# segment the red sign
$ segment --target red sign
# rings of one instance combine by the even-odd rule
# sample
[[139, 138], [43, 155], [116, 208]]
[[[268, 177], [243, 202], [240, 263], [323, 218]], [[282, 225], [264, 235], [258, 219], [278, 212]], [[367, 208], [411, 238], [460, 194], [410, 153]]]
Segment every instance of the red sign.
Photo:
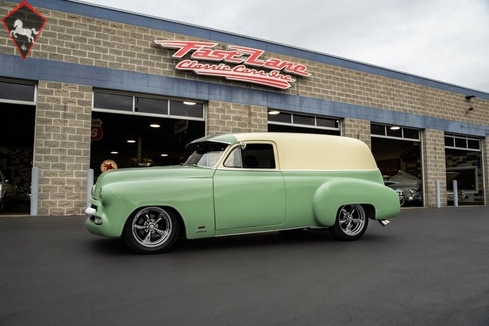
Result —
[[118, 166], [116, 162], [112, 160], [108, 159], [108, 160], [103, 161], [100, 167], [102, 173], [105, 172], [112, 170], [114, 170], [118, 168]]
[[91, 141], [98, 141], [102, 139], [103, 137], [103, 131], [101, 127], [102, 123], [103, 123], [101, 119], [92, 119], [92, 126], [91, 137]]
[[[156, 40], [153, 42], [165, 48], [173, 48], [177, 50], [172, 57], [182, 59], [185, 55], [190, 54], [190, 59], [180, 61], [175, 67], [179, 70], [188, 70], [200, 75], [225, 77], [226, 79], [254, 83], [284, 89], [291, 87], [291, 83], [296, 81], [289, 74], [307, 77], [311, 75], [307, 70], [307, 66], [287, 61], [281, 60], [277, 58], [261, 59], [264, 51], [252, 48], [230, 45], [227, 50], [223, 50], [213, 49], [220, 43], [205, 42]], [[220, 62], [216, 64], [201, 62], [198, 60]]]
[[9, 34], [19, 53], [25, 60], [40, 34], [47, 21], [42, 14], [37, 11], [29, 4], [25, 1], [23, 1], [18, 5], [4, 17], [3, 16], [2, 23]]

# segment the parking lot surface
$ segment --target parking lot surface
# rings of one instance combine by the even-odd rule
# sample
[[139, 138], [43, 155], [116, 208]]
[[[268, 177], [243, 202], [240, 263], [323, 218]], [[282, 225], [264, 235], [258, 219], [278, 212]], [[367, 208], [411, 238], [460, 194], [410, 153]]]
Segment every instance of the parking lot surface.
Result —
[[190, 241], [181, 239], [170, 253], [156, 255], [136, 255], [129, 251], [121, 239], [108, 239], [89, 234], [84, 227], [84, 217], [0, 217], [0, 326], [21, 325], [375, 325], [480, 325], [489, 326], [489, 207], [453, 207], [452, 208], [406, 209], [385, 228], [372, 221], [364, 237], [356, 242], [337, 242], [325, 231], [306, 231], [290, 236], [275, 233]]

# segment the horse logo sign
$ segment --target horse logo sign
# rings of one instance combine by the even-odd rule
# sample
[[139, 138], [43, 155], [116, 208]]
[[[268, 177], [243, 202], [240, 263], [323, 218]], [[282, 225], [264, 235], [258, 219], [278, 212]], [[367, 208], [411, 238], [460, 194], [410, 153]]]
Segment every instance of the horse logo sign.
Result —
[[9, 34], [19, 53], [25, 60], [34, 45], [41, 31], [44, 27], [47, 20], [37, 11], [25, 1], [23, 1], [6, 15], [1, 21]]
[[34, 28], [29, 29], [23, 28], [23, 24], [22, 20], [18, 19], [14, 21], [14, 30], [11, 30], [10, 35], [14, 37], [14, 38], [18, 38], [18, 34], [26, 36], [29, 43], [33, 43], [34, 39], [33, 35], [38, 35], [40, 31], [38, 31]]

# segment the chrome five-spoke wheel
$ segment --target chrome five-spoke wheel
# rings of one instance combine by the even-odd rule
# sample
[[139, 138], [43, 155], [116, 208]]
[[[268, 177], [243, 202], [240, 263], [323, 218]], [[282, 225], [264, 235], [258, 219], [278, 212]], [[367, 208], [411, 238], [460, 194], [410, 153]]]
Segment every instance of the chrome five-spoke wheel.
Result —
[[368, 217], [364, 209], [361, 205], [357, 204], [348, 204], [340, 207], [338, 211], [337, 217], [334, 226], [330, 229], [334, 236], [335, 236], [341, 240], [355, 240], [361, 237], [364, 233], [368, 225]]
[[152, 253], [165, 251], [173, 245], [177, 238], [179, 231], [179, 224], [174, 213], [170, 210], [159, 207], [147, 207], [139, 210], [127, 221], [123, 236], [124, 239], [131, 249], [143, 253]]

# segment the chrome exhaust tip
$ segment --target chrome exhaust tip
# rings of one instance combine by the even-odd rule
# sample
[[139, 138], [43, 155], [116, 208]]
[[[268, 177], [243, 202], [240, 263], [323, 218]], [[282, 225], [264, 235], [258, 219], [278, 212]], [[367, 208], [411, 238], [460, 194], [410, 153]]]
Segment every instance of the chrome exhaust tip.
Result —
[[385, 220], [379, 220], [379, 223], [383, 226], [387, 226], [390, 222], [391, 221]]

